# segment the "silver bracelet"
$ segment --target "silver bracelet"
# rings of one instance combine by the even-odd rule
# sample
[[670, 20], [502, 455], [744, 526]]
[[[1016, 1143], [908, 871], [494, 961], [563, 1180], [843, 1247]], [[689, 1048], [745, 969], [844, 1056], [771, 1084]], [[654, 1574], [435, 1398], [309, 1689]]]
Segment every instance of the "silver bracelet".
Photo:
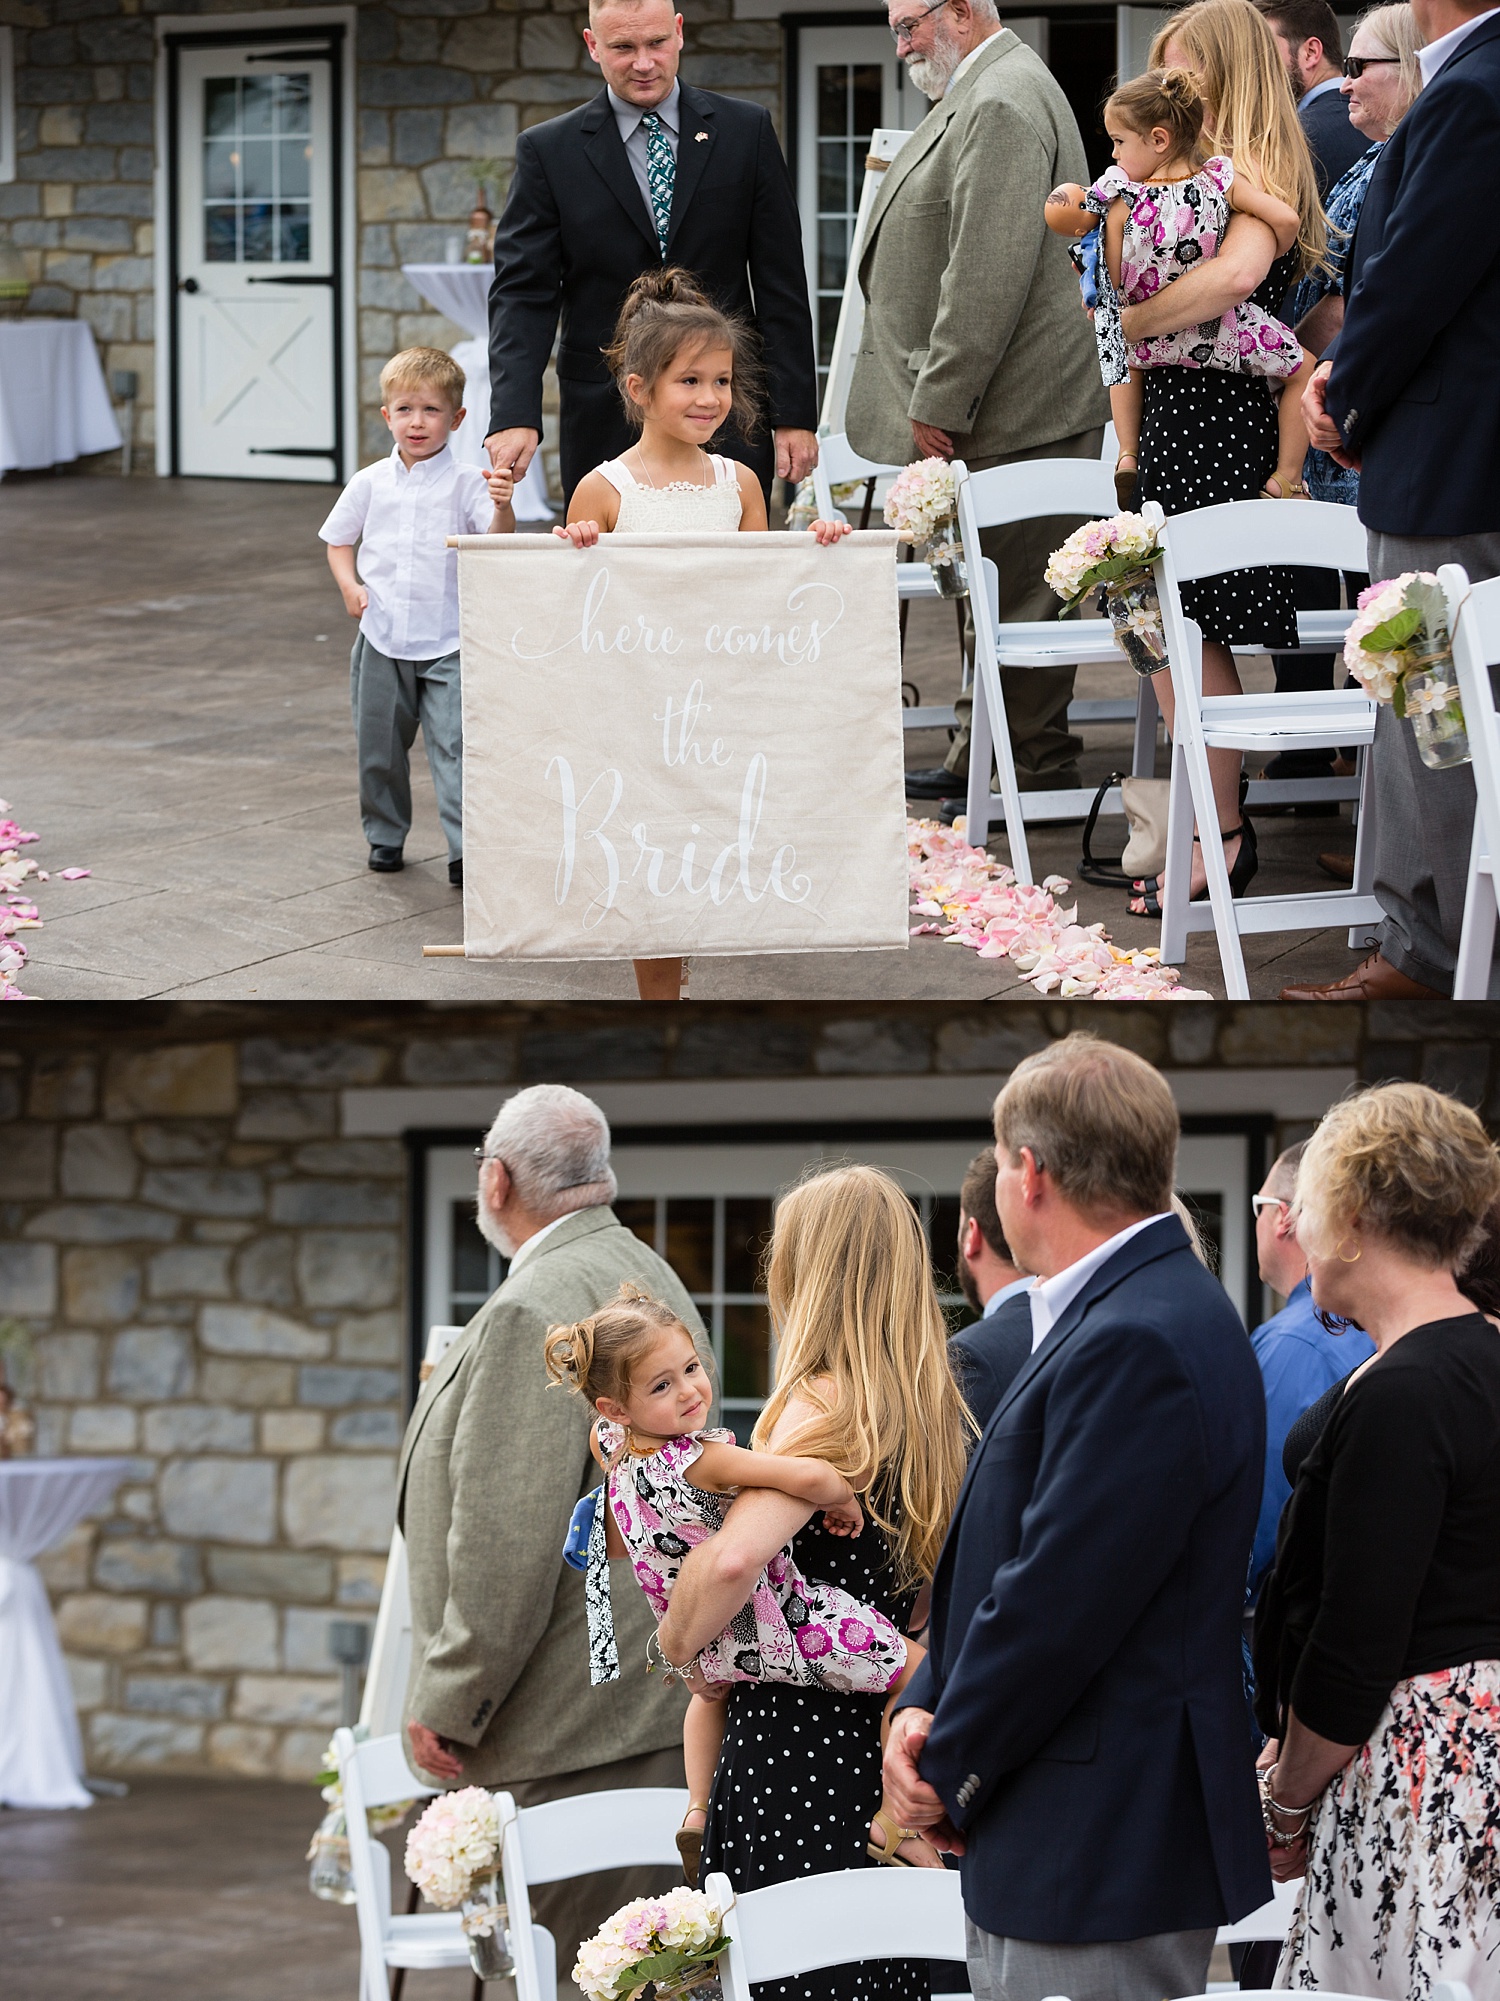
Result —
[[653, 1629], [647, 1640], [647, 1673], [655, 1672], [658, 1667], [668, 1680], [674, 1679], [686, 1684], [690, 1681], [696, 1668], [696, 1657], [687, 1665], [680, 1667], [672, 1663], [665, 1654], [659, 1638], [659, 1629]]

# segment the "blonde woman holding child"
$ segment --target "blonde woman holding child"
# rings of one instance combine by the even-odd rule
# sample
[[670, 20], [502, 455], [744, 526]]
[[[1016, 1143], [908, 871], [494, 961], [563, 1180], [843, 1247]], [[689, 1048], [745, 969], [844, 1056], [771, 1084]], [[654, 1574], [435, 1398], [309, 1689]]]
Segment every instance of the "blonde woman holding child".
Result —
[[[630, 423], [641, 434], [632, 448], [586, 475], [574, 491], [566, 525], [553, 532], [581, 549], [594, 547], [603, 533], [765, 532], [769, 524], [759, 478], [749, 466], [708, 449], [731, 416], [743, 437], [752, 436], [759, 423], [761, 378], [753, 336], [743, 321], [717, 310], [687, 272], [671, 268], [643, 273], [626, 295], [612, 344], [604, 351]], [[641, 999], [684, 999], [687, 962], [675, 958], [633, 962]], [[850, 532], [847, 521], [814, 522], [809, 531], [826, 546]], [[496, 494], [505, 473], [490, 476]]]

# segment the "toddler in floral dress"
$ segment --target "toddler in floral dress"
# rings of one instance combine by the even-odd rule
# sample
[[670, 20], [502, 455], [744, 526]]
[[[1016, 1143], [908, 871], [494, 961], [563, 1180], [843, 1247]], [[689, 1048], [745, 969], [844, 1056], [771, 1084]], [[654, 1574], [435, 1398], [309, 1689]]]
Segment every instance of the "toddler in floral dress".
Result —
[[1307, 497], [1300, 473], [1308, 445], [1300, 398], [1315, 363], [1288, 326], [1249, 302], [1234, 306], [1219, 319], [1130, 343], [1123, 338], [1120, 308], [1143, 302], [1220, 248], [1232, 211], [1250, 213], [1273, 229], [1280, 255], [1298, 241], [1298, 211], [1253, 185], [1226, 157], [1217, 154], [1198, 165], [1204, 105], [1189, 71], [1150, 71], [1120, 87], [1107, 101], [1104, 115], [1116, 162], [1086, 193], [1070, 185], [1052, 191], [1046, 210], [1049, 226], [1062, 235], [1080, 237], [1102, 220], [1095, 330], [1119, 445], [1117, 485], [1122, 506], [1133, 502], [1143, 400], [1142, 370], [1153, 366], [1198, 367], [1281, 380], [1277, 468], [1264, 489], [1265, 497]]
[[[549, 1329], [544, 1355], [549, 1378], [588, 1399], [600, 1416], [590, 1444], [606, 1476], [603, 1488], [579, 1505], [588, 1522], [586, 1553], [569, 1559], [585, 1569], [592, 1684], [617, 1679], [619, 1665], [610, 1600], [609, 1556], [627, 1556], [659, 1623], [688, 1552], [719, 1529], [733, 1495], [745, 1487], [769, 1488], [813, 1505], [833, 1534], [858, 1535], [864, 1515], [850, 1485], [822, 1459], [742, 1450], [729, 1430], [702, 1428], [713, 1396], [707, 1366], [673, 1309], [630, 1285], [589, 1320]], [[766, 1563], [749, 1602], [694, 1663], [715, 1694], [692, 1696], [683, 1730], [690, 1808], [678, 1841], [690, 1882], [696, 1878], [707, 1801], [724, 1731], [723, 1700], [736, 1682], [775, 1682], [891, 1697], [904, 1687], [925, 1653], [885, 1616], [835, 1585], [805, 1578], [785, 1548]], [[875, 1860], [905, 1866], [920, 1838], [881, 1808], [868, 1852]], [[652, 1635], [652, 1649], [665, 1672], [674, 1672]]]

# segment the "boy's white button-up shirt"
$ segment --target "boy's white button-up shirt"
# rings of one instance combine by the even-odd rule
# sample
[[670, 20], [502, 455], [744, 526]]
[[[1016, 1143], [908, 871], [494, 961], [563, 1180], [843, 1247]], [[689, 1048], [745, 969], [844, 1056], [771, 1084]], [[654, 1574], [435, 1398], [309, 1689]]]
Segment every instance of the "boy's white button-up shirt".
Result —
[[428, 660], [456, 651], [459, 644], [457, 552], [444, 546], [449, 535], [488, 532], [494, 511], [483, 473], [476, 467], [456, 461], [447, 445], [435, 456], [406, 468], [396, 447], [388, 458], [362, 469], [352, 478], [319, 531], [324, 542], [338, 546], [360, 544], [356, 568], [369, 593], [369, 604], [360, 621], [361, 632], [378, 651], [396, 660]]

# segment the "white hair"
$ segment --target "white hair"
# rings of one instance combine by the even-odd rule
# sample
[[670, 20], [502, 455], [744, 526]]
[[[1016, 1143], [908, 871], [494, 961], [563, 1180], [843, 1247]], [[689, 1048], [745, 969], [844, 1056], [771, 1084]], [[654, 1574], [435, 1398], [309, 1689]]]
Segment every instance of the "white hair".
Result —
[[[504, 1103], [485, 1138], [484, 1155], [504, 1163], [522, 1206], [545, 1221], [576, 1210], [610, 1204], [617, 1193], [617, 1180], [609, 1164], [611, 1139], [608, 1124], [600, 1108], [586, 1096], [564, 1085], [542, 1084], [523, 1089]], [[481, 1229], [487, 1212], [481, 1200]]]

